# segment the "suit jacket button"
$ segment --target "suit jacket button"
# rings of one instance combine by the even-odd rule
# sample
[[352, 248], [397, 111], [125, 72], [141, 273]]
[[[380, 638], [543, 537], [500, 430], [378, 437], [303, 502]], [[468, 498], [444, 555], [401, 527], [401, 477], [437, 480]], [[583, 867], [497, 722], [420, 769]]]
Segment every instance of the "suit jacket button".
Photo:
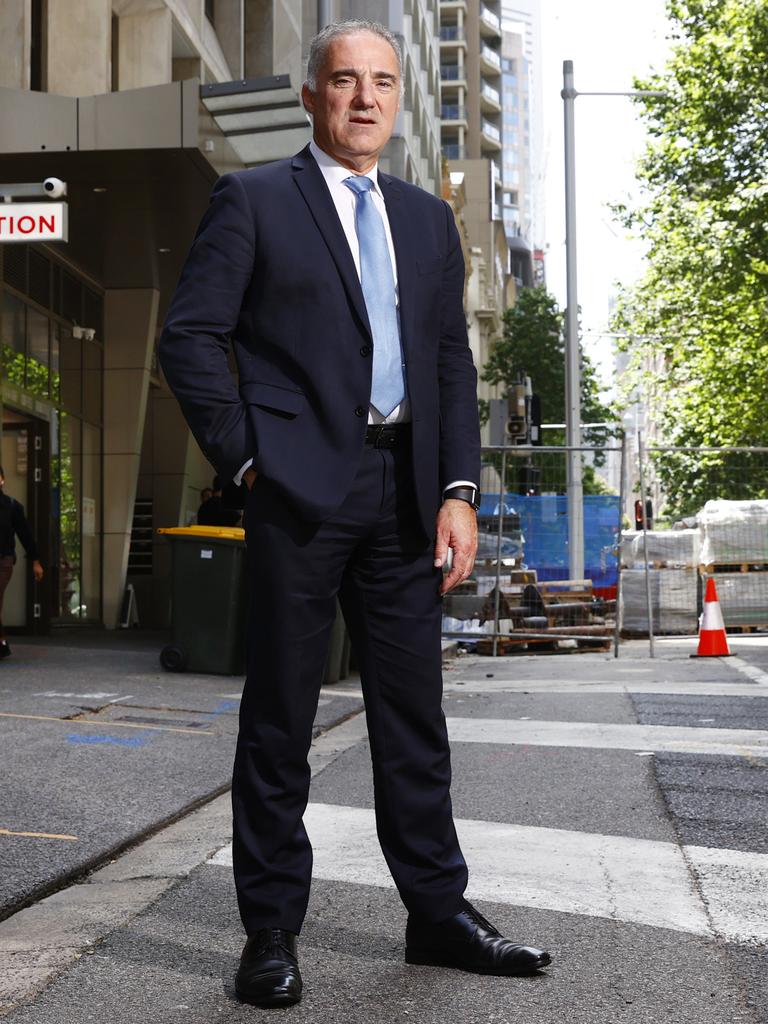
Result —
[[360, 349], [361, 356], [366, 357], [370, 354], [372, 350], [370, 345], [363, 345]]
[[357, 406], [354, 411], [356, 416], [360, 417], [364, 416], [366, 411], [362, 406]]

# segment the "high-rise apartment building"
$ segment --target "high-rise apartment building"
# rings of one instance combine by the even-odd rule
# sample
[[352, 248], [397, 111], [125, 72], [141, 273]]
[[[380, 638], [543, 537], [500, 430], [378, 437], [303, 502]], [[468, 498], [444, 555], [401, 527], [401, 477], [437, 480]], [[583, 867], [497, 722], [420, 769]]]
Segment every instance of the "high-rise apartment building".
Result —
[[405, 91], [393, 135], [381, 159], [382, 168], [390, 173], [436, 194], [441, 192], [440, 143], [440, 53], [438, 47], [439, 15], [436, 0], [336, 0], [332, 5], [332, 20], [363, 18], [384, 24], [399, 37], [403, 52]]
[[[499, 0], [440, 0], [441, 121], [443, 149], [467, 241], [467, 276], [466, 309], [470, 344], [476, 366], [481, 370], [488, 360], [492, 346], [501, 333], [503, 312], [514, 300], [514, 283], [510, 291], [509, 250], [502, 222], [502, 62], [501, 47], [502, 35]], [[478, 388], [480, 398], [495, 397], [490, 386], [480, 380]]]
[[442, 94], [441, 117], [443, 154], [449, 159], [490, 159], [495, 180], [501, 182], [501, 32], [499, 0], [440, 0], [440, 53]]
[[505, 192], [515, 191], [516, 195], [505, 197], [505, 225], [519, 233], [531, 247], [540, 247], [544, 238], [543, 101], [540, 0], [502, 0], [503, 41], [502, 45], [504, 108], [505, 123], [503, 132], [504, 162], [517, 171], [518, 182], [505, 185]]
[[[68, 240], [0, 243], [0, 431], [9, 492], [26, 504], [47, 572], [40, 585], [18, 572], [6, 596], [5, 625], [46, 632], [52, 623], [97, 622], [114, 627], [129, 583], [135, 588], [141, 625], [164, 625], [168, 614], [170, 552], [155, 528], [191, 522], [213, 472], [197, 447], [158, 368], [154, 348], [185, 257], [218, 175], [293, 154], [310, 140], [310, 124], [298, 98], [309, 41], [317, 29], [317, 5], [299, 0], [4, 0], [0, 5], [0, 148], [3, 183], [40, 183], [52, 176], [67, 182]], [[434, 0], [363, 0], [359, 4], [337, 0], [332, 17], [373, 17], [389, 25], [403, 38], [407, 88], [395, 135], [381, 161], [384, 169], [435, 192], [440, 192], [438, 15]]]

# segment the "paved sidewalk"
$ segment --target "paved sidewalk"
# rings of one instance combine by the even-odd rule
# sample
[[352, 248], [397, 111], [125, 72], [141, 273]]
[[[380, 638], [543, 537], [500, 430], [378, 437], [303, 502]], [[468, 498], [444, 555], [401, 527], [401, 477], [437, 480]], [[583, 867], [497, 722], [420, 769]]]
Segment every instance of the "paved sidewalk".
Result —
[[[677, 1024], [757, 1024], [768, 1021], [768, 989], [763, 964], [768, 932], [768, 663], [764, 643], [734, 641], [735, 659], [691, 661], [687, 644], [660, 644], [655, 662], [645, 657], [645, 645], [625, 644], [618, 662], [602, 655], [456, 659], [446, 671], [445, 710], [453, 740], [454, 811], [471, 872], [468, 895], [513, 937], [551, 947], [555, 963], [541, 978], [489, 979], [439, 969], [407, 967], [403, 961], [404, 914], [376, 844], [368, 747], [355, 682], [323, 691], [335, 711], [319, 730], [312, 752], [313, 786], [307, 822], [316, 852], [312, 903], [300, 944], [306, 996], [300, 1005], [282, 1012], [288, 1020], [318, 1022], [403, 1021], [517, 1024], [673, 1022]], [[280, 1014], [235, 1003], [231, 983], [243, 940], [231, 883], [229, 797], [224, 793], [80, 881], [0, 922], [3, 1008], [13, 1024], [72, 1024], [109, 1019], [114, 1024], [273, 1020]], [[183, 754], [174, 754], [180, 736], [161, 739], [169, 764], [178, 755], [191, 770], [209, 747], [193, 732]], [[129, 748], [137, 757], [120, 768], [124, 792], [145, 784], [142, 762], [155, 747]], [[222, 701], [221, 679], [200, 677], [197, 694]], [[101, 757], [102, 745], [78, 745], [78, 752]], [[222, 772], [227, 730], [222, 730], [221, 745]]]

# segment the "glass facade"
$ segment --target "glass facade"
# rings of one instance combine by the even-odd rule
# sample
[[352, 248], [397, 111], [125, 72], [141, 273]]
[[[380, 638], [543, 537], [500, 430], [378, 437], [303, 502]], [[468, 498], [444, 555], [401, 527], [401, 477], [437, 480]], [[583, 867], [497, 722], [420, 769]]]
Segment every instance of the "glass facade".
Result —
[[[47, 540], [52, 584], [50, 618], [61, 621], [100, 621], [102, 592], [101, 588], [103, 371], [103, 302], [101, 294], [59, 262], [28, 246], [9, 246], [4, 248], [0, 332], [0, 373], [4, 401], [18, 409], [42, 412], [50, 423], [50, 457], [49, 478], [51, 513], [50, 533]], [[87, 338], [77, 324], [93, 330], [93, 338]]]

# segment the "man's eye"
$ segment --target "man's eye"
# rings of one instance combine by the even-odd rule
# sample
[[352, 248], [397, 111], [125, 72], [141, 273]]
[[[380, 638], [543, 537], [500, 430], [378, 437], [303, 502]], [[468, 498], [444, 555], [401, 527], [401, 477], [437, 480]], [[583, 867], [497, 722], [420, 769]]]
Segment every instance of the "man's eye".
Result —
[[335, 80], [337, 86], [344, 88], [350, 87], [354, 84], [351, 78], [345, 77], [347, 78], [339, 78]]
[[393, 85], [392, 81], [386, 80], [382, 80], [377, 83], [379, 88], [388, 91], [392, 89]]

